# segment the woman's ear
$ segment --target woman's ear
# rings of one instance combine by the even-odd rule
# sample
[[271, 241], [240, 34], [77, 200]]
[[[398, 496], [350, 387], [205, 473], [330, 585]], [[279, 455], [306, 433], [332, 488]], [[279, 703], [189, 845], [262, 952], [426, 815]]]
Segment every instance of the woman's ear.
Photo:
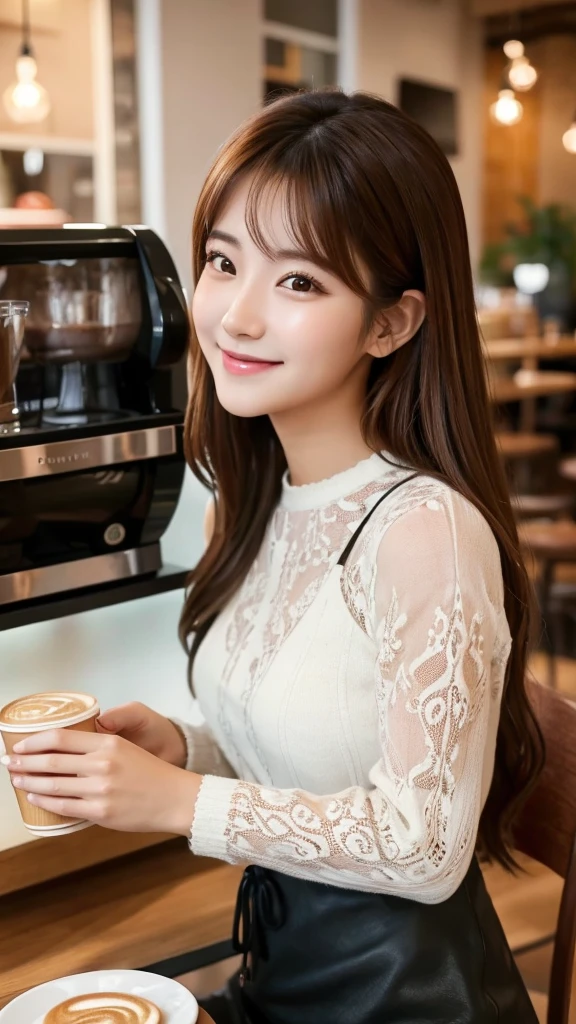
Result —
[[421, 326], [426, 316], [426, 298], [423, 292], [415, 290], [407, 290], [393, 307], [383, 310], [377, 315], [365, 343], [364, 352], [378, 358], [387, 356], [410, 340], [417, 332]]

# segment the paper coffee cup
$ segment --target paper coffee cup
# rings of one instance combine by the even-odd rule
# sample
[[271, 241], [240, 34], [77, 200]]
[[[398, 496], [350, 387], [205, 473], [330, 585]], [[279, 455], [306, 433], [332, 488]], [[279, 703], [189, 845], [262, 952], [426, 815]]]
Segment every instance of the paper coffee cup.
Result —
[[[83, 693], [63, 691], [49, 691], [16, 699], [0, 709], [0, 730], [7, 752], [11, 754], [16, 743], [40, 731], [63, 728], [96, 733], [96, 719], [101, 712], [96, 698]], [[94, 823], [84, 819], [67, 817], [50, 812], [29, 803], [26, 791], [14, 789], [24, 824], [31, 833], [43, 837], [66, 834], [85, 828]]]

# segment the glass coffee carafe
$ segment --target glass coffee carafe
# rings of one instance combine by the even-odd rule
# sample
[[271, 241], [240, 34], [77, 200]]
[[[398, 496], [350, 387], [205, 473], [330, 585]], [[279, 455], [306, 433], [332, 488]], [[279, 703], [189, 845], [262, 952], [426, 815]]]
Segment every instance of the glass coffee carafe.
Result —
[[56, 424], [78, 424], [103, 421], [117, 415], [113, 364], [126, 360], [140, 334], [142, 325], [141, 286], [138, 260], [129, 258], [104, 257], [99, 258], [61, 259], [9, 266], [4, 288], [27, 296], [30, 301], [30, 311], [25, 325], [24, 342], [27, 360], [42, 366], [58, 364], [60, 380], [58, 401], [54, 408], [44, 408], [43, 421]]
[[29, 312], [29, 305], [28, 301], [0, 300], [0, 433], [4, 434], [20, 432], [19, 412], [15, 390], [15, 381], [21, 359], [26, 318]]

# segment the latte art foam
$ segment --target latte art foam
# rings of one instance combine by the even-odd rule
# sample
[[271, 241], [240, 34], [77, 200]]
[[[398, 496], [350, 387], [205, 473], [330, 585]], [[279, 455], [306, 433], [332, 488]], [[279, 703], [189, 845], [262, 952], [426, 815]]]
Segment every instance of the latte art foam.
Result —
[[130, 994], [109, 992], [107, 993], [93, 993], [73, 997], [57, 1005], [45, 1016], [43, 1024], [163, 1024], [163, 1014], [155, 1004], [144, 998]]
[[56, 726], [72, 717], [85, 713], [95, 706], [96, 702], [95, 698], [85, 694], [62, 692], [46, 692], [32, 695], [15, 700], [4, 707], [0, 713], [0, 726], [37, 726], [43, 723]]

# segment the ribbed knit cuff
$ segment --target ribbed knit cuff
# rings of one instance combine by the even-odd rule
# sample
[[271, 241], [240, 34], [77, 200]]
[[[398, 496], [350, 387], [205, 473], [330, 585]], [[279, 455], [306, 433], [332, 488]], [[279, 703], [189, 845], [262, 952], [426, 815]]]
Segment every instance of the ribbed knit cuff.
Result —
[[230, 856], [226, 835], [229, 819], [230, 810], [235, 790], [239, 784], [238, 780], [208, 775], [204, 775], [197, 797], [189, 844], [191, 851], [196, 855], [216, 858], [234, 863], [236, 858]]

